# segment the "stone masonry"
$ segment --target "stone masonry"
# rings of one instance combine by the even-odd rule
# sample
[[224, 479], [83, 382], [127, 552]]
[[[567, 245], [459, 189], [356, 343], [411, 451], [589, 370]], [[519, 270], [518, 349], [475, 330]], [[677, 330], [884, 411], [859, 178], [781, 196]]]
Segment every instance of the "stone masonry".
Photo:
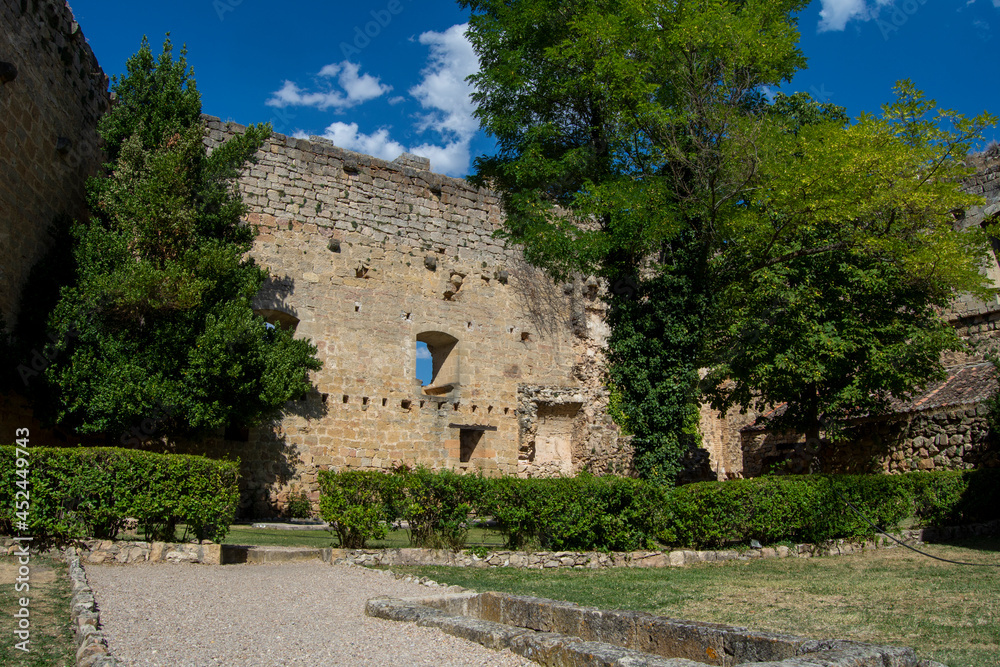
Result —
[[[178, 449], [241, 456], [248, 500], [259, 514], [269, 514], [268, 502], [284, 503], [288, 492], [304, 489], [316, 499], [316, 473], [323, 468], [387, 468], [401, 464], [524, 475], [572, 474], [585, 467], [596, 472], [629, 470], [632, 455], [606, 412], [607, 394], [601, 382], [601, 352], [606, 331], [597, 280], [579, 280], [559, 286], [523, 261], [520, 253], [492, 237], [502, 218], [496, 195], [460, 180], [432, 173], [427, 160], [406, 154], [392, 163], [340, 149], [317, 137], [307, 141], [274, 134], [238, 183], [250, 211], [248, 222], [260, 230], [251, 254], [272, 273], [254, 306], [264, 316], [315, 342], [324, 365], [312, 378], [316, 390], [292, 403], [283, 421], [199, 443], [178, 443]], [[417, 341], [425, 342], [433, 357], [434, 379], [425, 387], [416, 376]], [[245, 128], [209, 118], [207, 143], [213, 148]]]
[[78, 218], [85, 213], [84, 180], [95, 173], [101, 162], [95, 123], [108, 107], [108, 81], [65, 2], [38, 0], [11, 0], [0, 3], [0, 221], [0, 313], [9, 324], [16, 320], [18, 298], [30, 270], [52, 243], [48, 228], [59, 215]]

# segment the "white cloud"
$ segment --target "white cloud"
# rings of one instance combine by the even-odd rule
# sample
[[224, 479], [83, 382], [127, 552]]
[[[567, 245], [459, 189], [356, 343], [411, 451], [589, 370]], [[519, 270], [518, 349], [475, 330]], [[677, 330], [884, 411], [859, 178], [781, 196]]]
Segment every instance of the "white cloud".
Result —
[[[470, 144], [478, 129], [478, 121], [473, 117], [474, 107], [471, 98], [473, 87], [464, 79], [478, 70], [478, 59], [465, 34], [468, 24], [458, 24], [442, 32], [425, 32], [418, 37], [419, 43], [429, 47], [428, 63], [421, 73], [421, 81], [407, 91], [426, 111], [418, 116], [414, 128], [421, 133], [437, 133], [437, 141], [424, 136], [425, 141], [407, 150], [404, 145], [392, 139], [388, 127], [382, 127], [369, 134], [361, 132], [357, 123], [334, 122], [328, 126], [322, 135], [340, 147], [392, 161], [404, 152], [410, 152], [430, 159], [433, 171], [455, 176], [464, 176], [469, 171], [471, 155]], [[341, 89], [324, 93], [303, 91], [290, 81], [267, 102], [274, 107], [298, 104], [341, 110], [387, 93], [391, 88], [382, 84], [377, 78], [361, 73], [358, 65], [345, 61], [323, 67], [318, 74], [322, 77], [337, 80]], [[395, 106], [406, 99], [395, 95], [386, 101]]]
[[821, 0], [820, 21], [818, 27], [819, 32], [830, 31], [840, 31], [844, 30], [847, 22], [854, 18], [867, 19], [868, 10], [865, 0]]
[[820, 20], [818, 26], [818, 32], [833, 31], [843, 31], [849, 21], [854, 20], [866, 21], [877, 18], [881, 7], [892, 4], [893, 0], [875, 0], [874, 4], [863, 0], [821, 0]]
[[312, 106], [322, 110], [333, 107], [339, 110], [349, 108], [378, 97], [390, 91], [391, 87], [381, 83], [379, 78], [366, 74], [360, 74], [360, 65], [347, 61], [336, 64], [325, 65], [320, 71], [319, 76], [332, 79], [336, 76], [341, 90], [331, 90], [323, 92], [307, 92], [300, 88], [293, 81], [286, 80], [282, 88], [272, 94], [271, 98], [266, 101], [266, 105], [282, 108], [289, 106]]
[[422, 344], [418, 343], [417, 348], [416, 359], [424, 359], [429, 360], [433, 358], [427, 347], [426, 344]]
[[412, 147], [409, 152], [420, 156], [429, 158], [433, 171], [456, 176], [464, 176], [468, 171], [470, 160], [470, 153], [469, 140], [455, 141], [442, 146], [427, 143]]
[[468, 141], [478, 129], [478, 121], [472, 116], [475, 108], [471, 99], [472, 85], [466, 81], [466, 77], [478, 71], [479, 65], [477, 56], [465, 34], [469, 24], [458, 24], [441, 33], [425, 32], [419, 36], [419, 43], [430, 46], [429, 64], [423, 71], [423, 80], [409, 91], [430, 113], [423, 116], [421, 129], [434, 128], [453, 135], [453, 139]]
[[337, 146], [390, 161], [396, 158], [406, 150], [403, 146], [389, 137], [388, 129], [381, 128], [370, 134], [365, 134], [359, 131], [358, 123], [335, 122], [326, 128], [322, 136], [330, 140]]

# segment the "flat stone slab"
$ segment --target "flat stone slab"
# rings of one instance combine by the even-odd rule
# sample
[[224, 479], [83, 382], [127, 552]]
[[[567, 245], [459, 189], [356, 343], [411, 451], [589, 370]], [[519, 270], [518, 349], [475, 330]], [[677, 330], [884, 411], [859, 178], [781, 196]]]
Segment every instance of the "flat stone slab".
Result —
[[265, 546], [233, 545], [222, 545], [221, 564], [254, 563], [271, 563], [301, 561], [318, 559], [329, 562], [330, 558], [330, 548]]
[[494, 649], [506, 649], [544, 665], [563, 667], [732, 667], [738, 665], [758, 667], [945, 667], [939, 663], [919, 659], [912, 648], [876, 645], [842, 640], [817, 640], [726, 625], [666, 618], [642, 612], [599, 609], [546, 599], [489, 592], [479, 594], [467, 591], [419, 598], [375, 598], [367, 601], [365, 614], [374, 617], [432, 627]]
[[323, 531], [327, 530], [329, 525], [325, 523], [297, 523], [275, 522], [259, 522], [251, 524], [250, 528], [257, 529], [290, 530], [300, 530]]

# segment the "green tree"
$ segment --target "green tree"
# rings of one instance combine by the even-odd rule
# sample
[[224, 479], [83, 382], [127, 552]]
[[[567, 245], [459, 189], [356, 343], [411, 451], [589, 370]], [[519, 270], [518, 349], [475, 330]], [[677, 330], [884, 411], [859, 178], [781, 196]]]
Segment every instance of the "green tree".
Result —
[[[24, 317], [20, 338], [29, 344], [43, 336], [56, 342], [48, 364], [35, 378], [35, 370], [24, 366], [19, 370], [35, 396], [37, 409], [51, 420], [82, 433], [103, 433], [111, 443], [144, 420], [154, 419], [161, 435], [196, 435], [232, 423], [254, 425], [309, 388], [308, 371], [320, 368], [315, 347], [305, 340], [294, 340], [290, 331], [270, 327], [250, 306], [268, 273], [247, 257], [256, 231], [240, 220], [247, 211], [234, 185], [241, 168], [252, 160], [271, 132], [268, 125], [256, 125], [207, 154], [199, 93], [183, 52], [175, 62], [168, 36], [159, 59], [155, 59], [146, 40], [127, 62], [127, 74], [112, 84], [117, 100], [98, 126], [107, 158], [105, 173], [88, 181], [89, 219], [71, 226], [72, 257], [58, 257], [67, 268], [65, 285], [47, 290], [26, 312], [42, 310], [43, 318]], [[46, 331], [31, 331], [31, 322], [44, 321]]]
[[[805, 2], [699, 0], [663, 3], [646, 0], [461, 0], [473, 13], [468, 34], [481, 60], [474, 97], [482, 127], [497, 140], [497, 154], [476, 160], [475, 182], [498, 189], [506, 215], [503, 236], [524, 246], [526, 257], [560, 279], [576, 271], [599, 273], [610, 285], [608, 370], [612, 386], [623, 393], [621, 410], [635, 436], [638, 470], [645, 476], [671, 482], [677, 473], [699, 388], [699, 368], [713, 369], [705, 384], [720, 407], [789, 400], [788, 419], [813, 429], [820, 414], [848, 412], [849, 397], [900, 395], [934, 373], [937, 352], [955, 343], [936, 324], [925, 336], [933, 307], [956, 289], [984, 290], [978, 269], [986, 248], [982, 234], [954, 234], [950, 212], [974, 201], [957, 190], [956, 179], [966, 172], [959, 160], [991, 116], [968, 121], [950, 112], [929, 119], [935, 108], [907, 83], [880, 120], [868, 115], [848, 124], [841, 110], [797, 96], [766, 100], [762, 87], [779, 85], [803, 67], [795, 16]], [[916, 314], [899, 318], [887, 343], [872, 329], [873, 318], [847, 317], [854, 352], [840, 354], [840, 363], [797, 365], [830, 346], [829, 335], [844, 323], [832, 303], [865, 288], [871, 301], [892, 292], [897, 308], [916, 308]], [[804, 299], [802, 308], [784, 308], [801, 326], [780, 340], [758, 334], [768, 323], [760, 305], [796, 303]], [[822, 392], [847, 372], [851, 385], [833, 397]], [[899, 342], [920, 333], [919, 355]], [[878, 369], [858, 374], [857, 366], [881, 357]], [[923, 365], [909, 371], [897, 366], [917, 356]], [[808, 289], [838, 279], [836, 291]], [[797, 358], [782, 360], [781, 350], [796, 348]], [[940, 120], [953, 121], [952, 131], [941, 129]]]

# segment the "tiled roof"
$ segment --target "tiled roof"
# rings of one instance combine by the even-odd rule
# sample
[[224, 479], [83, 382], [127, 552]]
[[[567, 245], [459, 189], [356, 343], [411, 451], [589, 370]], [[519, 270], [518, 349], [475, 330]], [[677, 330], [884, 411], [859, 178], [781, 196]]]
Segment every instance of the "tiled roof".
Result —
[[[998, 384], [996, 373], [992, 363], [985, 362], [947, 368], [947, 378], [931, 384], [923, 391], [908, 401], [894, 400], [890, 405], [891, 413], [903, 414], [954, 406], [975, 404], [984, 401], [997, 390]], [[766, 430], [766, 421], [784, 413], [787, 404], [783, 403], [761, 415], [754, 424], [746, 426], [743, 430]]]

